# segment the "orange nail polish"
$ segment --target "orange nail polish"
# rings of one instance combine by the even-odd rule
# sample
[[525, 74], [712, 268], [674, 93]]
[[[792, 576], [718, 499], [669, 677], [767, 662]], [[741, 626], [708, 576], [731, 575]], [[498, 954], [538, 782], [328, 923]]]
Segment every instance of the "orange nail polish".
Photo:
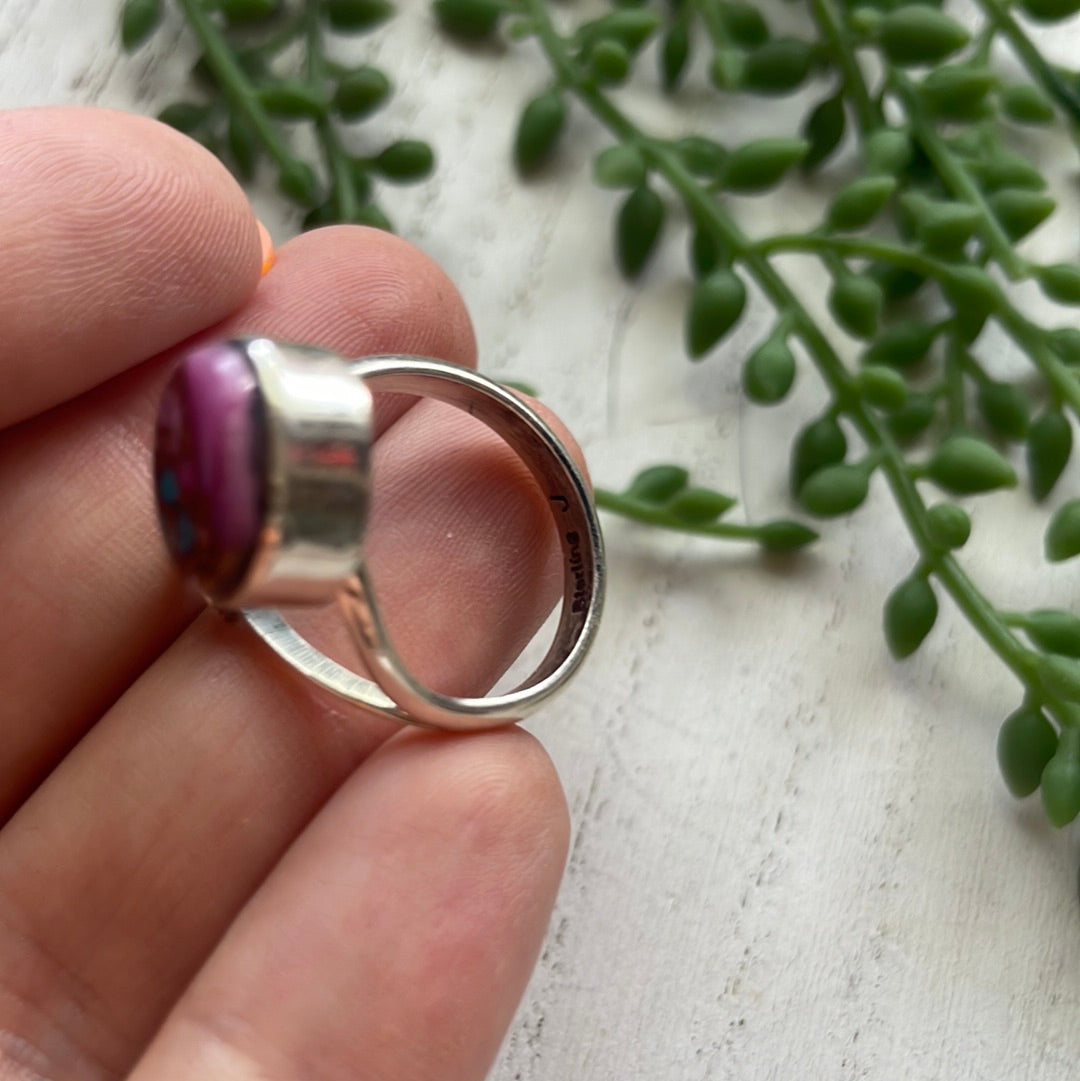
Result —
[[261, 274], [264, 275], [272, 268], [276, 260], [272, 239], [269, 232], [262, 222], [257, 219], [257, 226], [261, 244], [262, 256]]

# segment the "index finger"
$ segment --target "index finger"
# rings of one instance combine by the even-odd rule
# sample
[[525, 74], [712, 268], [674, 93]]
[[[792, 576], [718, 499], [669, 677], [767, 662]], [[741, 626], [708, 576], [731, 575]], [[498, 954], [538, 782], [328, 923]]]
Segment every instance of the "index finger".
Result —
[[154, 120], [101, 109], [70, 107], [0, 111], [0, 280], [6, 285], [0, 293], [0, 380], [0, 426], [11, 424], [75, 396], [224, 318], [247, 298], [260, 279], [261, 247], [256, 220], [242, 191], [221, 164], [201, 146]]

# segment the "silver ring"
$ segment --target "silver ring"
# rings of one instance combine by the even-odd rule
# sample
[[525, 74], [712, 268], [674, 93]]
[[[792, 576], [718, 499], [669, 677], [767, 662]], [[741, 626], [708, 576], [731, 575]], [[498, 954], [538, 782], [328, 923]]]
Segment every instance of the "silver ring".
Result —
[[[183, 356], [162, 397], [156, 432], [154, 473], [159, 517], [168, 548], [182, 572], [194, 578], [207, 602], [227, 612], [238, 612], [274, 652], [307, 679], [355, 707], [409, 723], [451, 729], [487, 728], [520, 720], [546, 702], [578, 669], [595, 636], [604, 597], [603, 543], [590, 488], [569, 452], [543, 419], [513, 393], [468, 368], [426, 358], [387, 355], [349, 361], [320, 350], [258, 338], [205, 344]], [[514, 690], [486, 697], [455, 697], [427, 688], [408, 671], [390, 642], [362, 553], [371, 487], [372, 391], [430, 397], [462, 409], [488, 425], [510, 445], [546, 493], [562, 549], [564, 595], [554, 641], [534, 672]], [[317, 651], [275, 609], [288, 604], [322, 605], [337, 601], [370, 679], [362, 677]]]

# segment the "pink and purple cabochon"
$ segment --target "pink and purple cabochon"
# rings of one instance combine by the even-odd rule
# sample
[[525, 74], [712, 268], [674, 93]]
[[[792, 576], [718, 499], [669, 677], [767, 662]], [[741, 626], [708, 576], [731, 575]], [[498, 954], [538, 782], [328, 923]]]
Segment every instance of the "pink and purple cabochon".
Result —
[[266, 412], [254, 367], [239, 343], [222, 342], [195, 348], [183, 357], [163, 392], [156, 428], [155, 481], [158, 511], [166, 542], [182, 573], [196, 576], [205, 592], [214, 597], [226, 596], [240, 585], [257, 549], [266, 510]]

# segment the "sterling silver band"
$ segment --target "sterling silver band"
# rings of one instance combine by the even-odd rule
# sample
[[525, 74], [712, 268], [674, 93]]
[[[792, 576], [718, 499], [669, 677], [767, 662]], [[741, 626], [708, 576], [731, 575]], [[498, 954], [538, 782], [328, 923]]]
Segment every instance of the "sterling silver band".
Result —
[[[567, 449], [538, 413], [505, 388], [467, 368], [425, 358], [390, 356], [343, 362], [314, 351], [259, 339], [243, 343], [259, 374], [270, 426], [269, 488], [272, 493], [268, 527], [252, 572], [238, 593], [244, 619], [278, 656], [312, 683], [356, 707], [405, 722], [450, 729], [480, 729], [520, 720], [545, 703], [577, 670], [595, 637], [604, 598], [603, 540], [589, 486]], [[547, 497], [563, 555], [563, 602], [553, 642], [535, 671], [514, 690], [493, 696], [468, 698], [442, 694], [422, 684], [407, 670], [390, 640], [363, 557], [360, 534], [365, 517], [368, 485], [366, 447], [359, 447], [370, 434], [370, 404], [341, 401], [352, 393], [341, 380], [345, 367], [354, 387], [433, 398], [464, 410], [498, 433], [522, 459]], [[249, 606], [248, 601], [316, 600], [331, 586], [371, 680], [363, 678], [317, 651], [272, 608]], [[312, 503], [289, 509], [286, 505], [307, 490], [345, 505], [346, 526], [355, 534], [327, 539], [328, 524], [311, 525]], [[297, 387], [306, 374], [322, 373], [325, 399], [306, 420], [297, 406]], [[296, 475], [297, 447], [308, 447], [304, 475]], [[344, 554], [349, 570], [337, 578], [333, 570]], [[336, 476], [331, 465], [339, 459], [353, 463]], [[262, 580], [268, 574], [281, 588], [275, 591]]]

